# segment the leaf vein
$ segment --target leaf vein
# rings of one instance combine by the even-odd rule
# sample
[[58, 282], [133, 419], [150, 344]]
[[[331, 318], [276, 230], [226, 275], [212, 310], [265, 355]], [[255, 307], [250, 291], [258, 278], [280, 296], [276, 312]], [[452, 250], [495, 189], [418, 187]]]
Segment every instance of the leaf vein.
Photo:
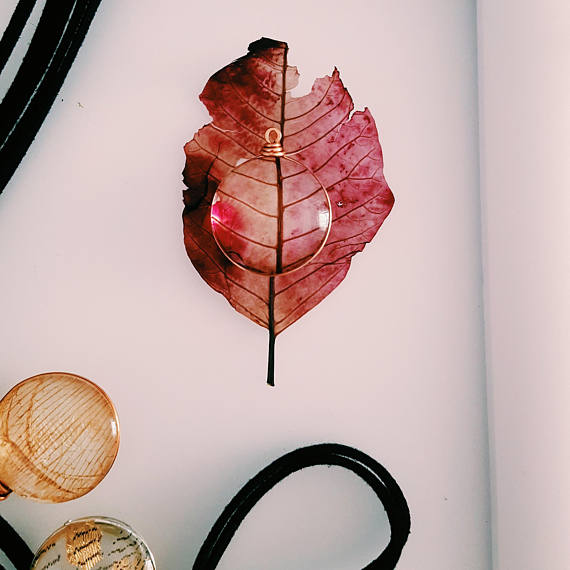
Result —
[[[286, 117], [286, 121], [294, 120], [302, 117], [308, 114], [319, 107], [326, 97], [332, 85], [335, 81], [334, 77], [331, 77], [331, 81], [329, 83], [326, 90], [323, 95], [317, 103], [312, 107], [308, 110], [298, 115], [290, 117]], [[292, 103], [299, 100], [299, 98], [295, 98], [287, 103]]]
[[233, 170], [236, 174], [241, 176], [255, 181], [268, 186], [275, 187], [276, 189], [277, 185], [275, 183], [267, 182], [263, 180], [257, 178], [244, 173], [238, 170]]
[[229, 81], [228, 84], [236, 94], [240, 100], [252, 109], [260, 116], [270, 121], [275, 123], [279, 123], [279, 121], [266, 115], [260, 111], [245, 98], [241, 93], [235, 86], [233, 82]]
[[258, 78], [256, 74], [252, 74], [252, 76], [257, 84], [264, 89], [277, 96], [281, 97], [281, 92], [275, 91], [272, 89], [263, 84]]
[[[245, 146], [239, 142], [233, 137], [228, 134], [228, 131], [222, 129], [218, 127], [212, 123], [212, 128], [213, 128], [218, 132], [224, 136], [229, 139], [238, 146], [243, 149], [249, 154], [253, 156], [255, 156], [253, 152], [251, 151]], [[233, 132], [235, 131], [230, 131]]]
[[[223, 268], [221, 266], [207, 250], [201, 246], [199, 242], [191, 235], [189, 237], [191, 238], [194, 243], [212, 262], [218, 269], [221, 274], [226, 278], [224, 272]], [[191, 223], [195, 224], [193, 225], [200, 226], [194, 222]]]
[[235, 285], [253, 296], [262, 302], [267, 305], [268, 304], [266, 300], [258, 294], [243, 285], [236, 280], [233, 279], [229, 277], [226, 279]]
[[341, 267], [336, 271], [323, 283], [314, 291], [300, 303], [291, 311], [286, 315], [280, 319], [276, 321], [276, 325], [280, 324], [287, 319], [298, 310], [318, 293], [333, 279], [341, 272], [343, 268]]
[[241, 303], [234, 298], [235, 297], [230, 297], [231, 299], [231, 303], [236, 305], [238, 306], [244, 311], [253, 317], [253, 320], [259, 324], [260, 324], [265, 327], [267, 327], [267, 323], [264, 319], [264, 318], [258, 315], [246, 307]]
[[316, 123], [322, 119], [325, 118], [335, 111], [342, 103], [346, 97], [347, 93], [345, 89], [341, 98], [335, 105], [335, 106], [328, 110], [310, 123], [306, 125], [298, 131], [292, 133], [288, 133], [287, 136], [291, 137], [309, 129], [311, 127]]
[[342, 182], [351, 180], [352, 181], [359, 181], [370, 180], [374, 179], [376, 174], [380, 168], [379, 166], [370, 177], [354, 177], [350, 176], [352, 173], [359, 165], [363, 160], [367, 158], [367, 155], [366, 155], [359, 160], [349, 172], [346, 176], [334, 183], [328, 186], [327, 189], [328, 190], [341, 183]]
[[269, 214], [261, 210], [256, 208], [247, 202], [225, 192], [219, 188], [218, 188], [216, 192], [224, 195], [240, 203], [263, 216], [271, 218], [277, 218], [277, 216]]
[[356, 137], [340, 147], [322, 164], [314, 171], [315, 173], [319, 171], [323, 168], [336, 156], [349, 145], [360, 139], [373, 139], [373, 137], [368, 137], [362, 136], [362, 132], [367, 128], [365, 126], [361, 131]]
[[308, 144], [295, 150], [294, 152], [288, 153], [292, 155], [297, 154], [305, 150], [320, 141], [327, 136], [341, 125], [346, 119], [350, 113], [350, 108], [345, 115], [330, 129], [322, 135]]
[[282, 66], [278, 64], [266, 57], [261, 53], [257, 53], [256, 55], [262, 60], [269, 64], [270, 66], [280, 72], [281, 72], [282, 68]]
[[[376, 224], [372, 224], [374, 225], [369, 226], [356, 234], [338, 239], [333, 241], [327, 241], [327, 247], [329, 246], [336, 245], [334, 244], [345, 242], [361, 236], [362, 235], [376, 228]], [[342, 247], [344, 247], [351, 244], [344, 244], [346, 245]]]
[[229, 232], [249, 242], [260, 246], [269, 249], [276, 250], [275, 246], [268, 245], [258, 241], [252, 239], [242, 234], [231, 228], [218, 219], [216, 219], [216, 223], [217, 223], [223, 227]]
[[296, 200], [285, 205], [284, 209], [288, 208], [296, 204], [305, 200], [309, 199], [316, 194], [321, 191], [324, 191], [322, 187], [317, 187], [312, 193]]
[[250, 128], [235, 117], [226, 109], [226, 107], [219, 103], [218, 108], [221, 110], [229, 117], [239, 126], [246, 130], [258, 138], [265, 141], [264, 137], [259, 134]]
[[354, 208], [349, 211], [348, 211], [334, 219], [333, 223], [345, 217], [361, 207], [371, 202], [380, 196], [384, 188], [381, 190], [376, 194], [372, 196], [372, 197], [358, 205]]
[[314, 228], [301, 234], [287, 238], [283, 240], [284, 243], [288, 242], [293, 241], [302, 237], [304, 237], [313, 233], [318, 230], [322, 230], [323, 229], [319, 226], [318, 226]]
[[215, 153], [209, 150], [202, 145], [195, 139], [194, 139], [197, 145], [205, 152], [210, 155], [214, 157], [214, 161], [212, 161], [212, 166], [216, 159], [223, 163], [230, 167], [234, 166], [230, 163], [221, 158]]
[[[220, 179], [213, 175], [210, 171], [212, 166], [215, 161], [216, 160], [213, 160], [208, 168], [208, 169], [203, 168], [198, 162], [192, 162], [192, 165], [196, 167], [199, 171], [203, 173], [208, 177], [219, 183]], [[192, 151], [195, 152], [200, 152], [198, 151]], [[192, 174], [189, 175], [192, 176]]]

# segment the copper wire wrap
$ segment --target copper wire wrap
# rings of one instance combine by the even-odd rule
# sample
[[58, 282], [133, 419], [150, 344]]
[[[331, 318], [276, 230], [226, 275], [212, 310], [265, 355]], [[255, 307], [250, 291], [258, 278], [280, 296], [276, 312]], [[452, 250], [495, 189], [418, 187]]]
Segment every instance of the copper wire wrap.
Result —
[[[265, 157], [281, 157], [285, 155], [283, 148], [280, 142], [282, 138], [282, 134], [279, 129], [275, 128], [270, 128], [265, 132], [264, 136], [266, 143], [262, 148], [261, 155]], [[271, 136], [274, 135], [274, 138]]]

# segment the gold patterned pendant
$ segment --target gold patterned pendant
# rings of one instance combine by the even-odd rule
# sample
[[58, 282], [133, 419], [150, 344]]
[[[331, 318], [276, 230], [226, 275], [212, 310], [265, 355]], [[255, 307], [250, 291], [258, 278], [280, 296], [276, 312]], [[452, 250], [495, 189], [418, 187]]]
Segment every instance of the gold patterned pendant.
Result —
[[44, 373], [21, 382], [11, 389], [0, 401], [0, 500], [8, 496], [11, 491], [21, 496], [45, 502], [64, 502], [80, 497], [93, 489], [105, 476], [114, 462], [119, 446], [119, 425], [116, 411], [111, 401], [104, 391], [92, 382], [77, 375], [66, 373]]
[[130, 527], [124, 523], [115, 519], [94, 516], [67, 522], [45, 540], [32, 561], [31, 570], [156, 570], [154, 558], [144, 540]]
[[102, 534], [99, 528], [91, 521], [71, 524], [66, 527], [66, 552], [68, 561], [80, 570], [93, 570], [97, 564], [102, 558], [101, 544]]

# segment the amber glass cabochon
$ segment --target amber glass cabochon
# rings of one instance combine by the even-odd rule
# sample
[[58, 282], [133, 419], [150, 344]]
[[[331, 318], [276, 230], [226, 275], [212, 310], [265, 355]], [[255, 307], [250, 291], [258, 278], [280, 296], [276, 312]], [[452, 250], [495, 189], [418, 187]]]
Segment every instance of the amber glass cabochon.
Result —
[[152, 554], [142, 538], [129, 526], [115, 519], [104, 517], [88, 517], [68, 522], [49, 537], [40, 547], [32, 563], [31, 570], [61, 569], [80, 570], [155, 570], [156, 566]]
[[56, 372], [37, 375], [21, 382], [11, 389], [0, 402], [0, 482], [18, 495], [45, 502], [64, 502], [81, 496], [92, 490], [105, 476], [114, 462], [119, 446], [119, 425], [116, 410], [105, 392], [89, 380], [73, 374]]
[[242, 162], [223, 178], [213, 198], [211, 214], [213, 236], [225, 256], [241, 268], [263, 275], [279, 275], [298, 269], [310, 261], [321, 251], [328, 237], [332, 218], [330, 201], [326, 190], [315, 175], [303, 164], [286, 156], [280, 158], [258, 157]]

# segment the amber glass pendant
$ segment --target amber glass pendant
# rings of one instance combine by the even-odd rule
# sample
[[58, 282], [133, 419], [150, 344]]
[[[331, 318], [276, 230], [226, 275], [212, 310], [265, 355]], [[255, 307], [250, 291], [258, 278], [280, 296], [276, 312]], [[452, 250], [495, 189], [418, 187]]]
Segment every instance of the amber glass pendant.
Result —
[[75, 570], [156, 570], [155, 562], [152, 554], [143, 539], [129, 526], [115, 519], [104, 517], [90, 517], [69, 521], [44, 541], [35, 556], [30, 570], [46, 570], [51, 568]]
[[65, 373], [45, 373], [27, 379], [13, 387], [0, 402], [0, 498], [4, 498], [12, 491], [21, 496], [45, 502], [64, 502], [81, 496], [92, 490], [104, 477], [111, 467], [117, 454], [119, 445], [119, 424], [116, 410], [105, 392], [89, 380], [76, 375]]
[[274, 127], [265, 132], [266, 143], [261, 150], [260, 156], [239, 163], [221, 182], [213, 198], [211, 211], [212, 233], [220, 249], [230, 261], [241, 268], [261, 275], [274, 276], [288, 273], [300, 268], [312, 260], [323, 248], [330, 232], [332, 217], [331, 203], [327, 191], [313, 172], [302, 163], [285, 154], [280, 143], [282, 133]]

